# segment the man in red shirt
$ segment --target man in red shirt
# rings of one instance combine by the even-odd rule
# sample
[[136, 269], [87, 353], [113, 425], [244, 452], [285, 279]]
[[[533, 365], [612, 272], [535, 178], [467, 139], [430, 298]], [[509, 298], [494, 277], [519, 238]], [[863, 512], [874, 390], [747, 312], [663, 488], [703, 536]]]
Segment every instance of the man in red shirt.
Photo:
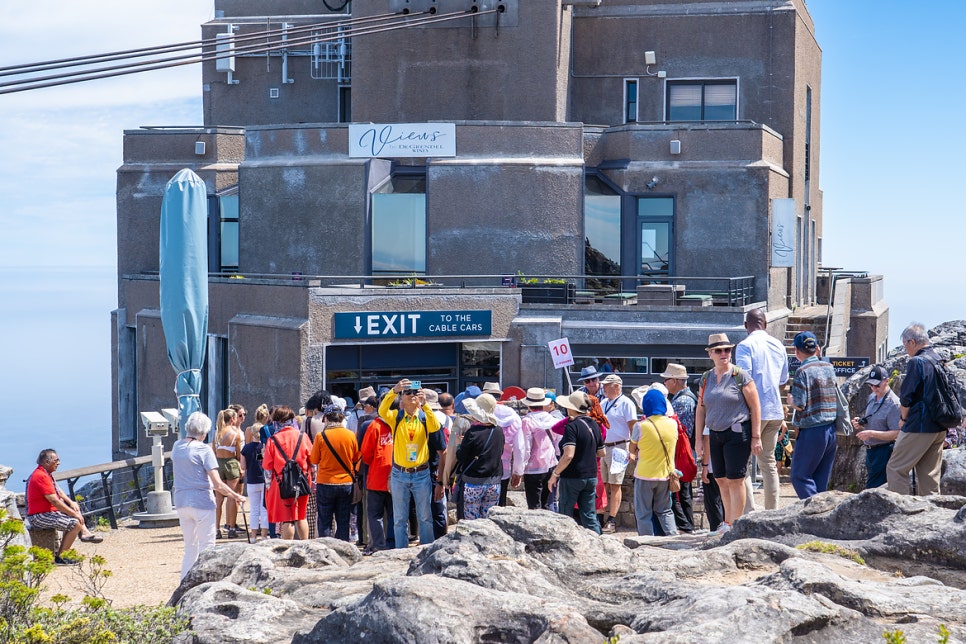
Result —
[[377, 416], [367, 425], [360, 450], [362, 460], [368, 467], [368, 476], [366, 481], [367, 497], [367, 516], [371, 540], [363, 554], [370, 554], [375, 551], [395, 548], [393, 508], [389, 482], [393, 461], [393, 443], [392, 428], [381, 418]]
[[63, 532], [59, 551], [55, 555], [55, 563], [59, 565], [75, 564], [80, 562], [69, 557], [62, 556], [64, 552], [70, 548], [79, 534], [82, 542], [102, 542], [102, 537], [94, 534], [87, 529], [79, 506], [58, 488], [51, 474], [58, 468], [60, 460], [54, 449], [45, 449], [40, 452], [37, 460], [38, 466], [27, 481], [27, 498], [28, 520], [32, 529], [55, 529]]

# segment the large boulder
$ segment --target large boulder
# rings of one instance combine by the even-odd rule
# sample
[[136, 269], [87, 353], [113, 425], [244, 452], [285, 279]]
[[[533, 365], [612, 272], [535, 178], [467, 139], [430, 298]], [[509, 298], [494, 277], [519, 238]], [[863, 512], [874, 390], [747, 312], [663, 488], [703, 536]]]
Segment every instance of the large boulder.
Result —
[[[877, 641], [885, 628], [900, 628], [911, 641], [934, 641], [943, 622], [957, 640], [966, 642], [966, 592], [932, 578], [896, 576], [892, 558], [904, 557], [942, 571], [964, 568], [966, 546], [961, 546], [965, 497], [946, 497], [923, 500], [877, 490], [855, 495], [831, 492], [784, 509], [747, 515], [726, 536], [663, 538], [593, 534], [563, 515], [510, 507], [492, 509], [487, 519], [461, 522], [433, 544], [361, 557], [353, 546], [330, 539], [227, 545], [204, 552], [171, 601], [192, 620], [192, 642], [477, 642], [595, 642], [619, 635], [621, 642], [698, 642], [747, 641], [750, 628], [757, 642]], [[802, 541], [818, 539], [850, 545], [871, 559], [872, 566], [793, 547]]]

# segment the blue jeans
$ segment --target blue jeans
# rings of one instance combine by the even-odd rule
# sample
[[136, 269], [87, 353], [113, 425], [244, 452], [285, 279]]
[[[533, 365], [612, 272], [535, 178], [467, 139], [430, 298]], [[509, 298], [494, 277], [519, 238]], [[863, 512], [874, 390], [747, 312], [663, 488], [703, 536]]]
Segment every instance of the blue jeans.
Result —
[[317, 499], [317, 518], [318, 536], [323, 537], [332, 536], [331, 531], [332, 520], [334, 515], [336, 522], [336, 529], [335, 538], [345, 541], [349, 541], [349, 521], [353, 488], [351, 484], [335, 485], [320, 484], [316, 485]]
[[558, 480], [558, 512], [567, 515], [572, 515], [574, 504], [577, 504], [581, 525], [601, 535], [601, 528], [595, 510], [597, 477], [583, 479], [576, 479], [564, 478]]
[[878, 445], [871, 448], [866, 447], [866, 459], [867, 477], [866, 490], [887, 484], [887, 465], [892, 454], [895, 442], [882, 445]]
[[827, 490], [832, 470], [837, 444], [836, 440], [835, 423], [800, 429], [795, 443], [790, 476], [792, 485], [801, 500]]
[[433, 543], [434, 537], [431, 504], [432, 491], [429, 469], [413, 473], [407, 473], [393, 467], [391, 474], [390, 489], [391, 489], [394, 526], [395, 548], [408, 548], [408, 529], [409, 507], [411, 497], [415, 502], [421, 544]]
[[370, 536], [369, 548], [373, 550], [383, 550], [395, 546], [393, 513], [392, 498], [389, 492], [373, 490], [367, 490], [367, 502], [366, 507]]

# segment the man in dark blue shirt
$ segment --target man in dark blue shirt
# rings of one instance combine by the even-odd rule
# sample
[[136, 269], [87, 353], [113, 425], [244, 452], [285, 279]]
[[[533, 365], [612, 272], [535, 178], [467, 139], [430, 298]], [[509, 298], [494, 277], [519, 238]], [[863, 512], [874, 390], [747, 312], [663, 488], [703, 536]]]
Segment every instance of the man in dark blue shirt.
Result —
[[927, 393], [936, 388], [936, 367], [942, 360], [932, 347], [924, 326], [914, 322], [902, 332], [901, 338], [905, 351], [910, 357], [900, 392], [900, 431], [887, 467], [888, 490], [903, 494], [911, 494], [910, 472], [915, 470], [918, 492], [921, 496], [939, 494], [943, 444], [947, 430], [933, 420], [925, 404]]

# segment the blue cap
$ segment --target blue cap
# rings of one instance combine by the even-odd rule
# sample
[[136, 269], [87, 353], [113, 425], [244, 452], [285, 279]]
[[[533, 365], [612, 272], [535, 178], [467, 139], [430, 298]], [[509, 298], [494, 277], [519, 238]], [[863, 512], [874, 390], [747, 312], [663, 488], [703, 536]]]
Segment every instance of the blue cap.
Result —
[[794, 345], [797, 349], [810, 352], [816, 350], [818, 347], [817, 337], [811, 331], [802, 331], [795, 336], [794, 341]]
[[472, 385], [466, 388], [465, 392], [468, 397], [474, 399], [480, 395], [481, 395], [482, 391], [478, 386]]
[[556, 395], [554, 392], [550, 391], [546, 391], [545, 393], [545, 397], [551, 401], [555, 401], [556, 399]]

